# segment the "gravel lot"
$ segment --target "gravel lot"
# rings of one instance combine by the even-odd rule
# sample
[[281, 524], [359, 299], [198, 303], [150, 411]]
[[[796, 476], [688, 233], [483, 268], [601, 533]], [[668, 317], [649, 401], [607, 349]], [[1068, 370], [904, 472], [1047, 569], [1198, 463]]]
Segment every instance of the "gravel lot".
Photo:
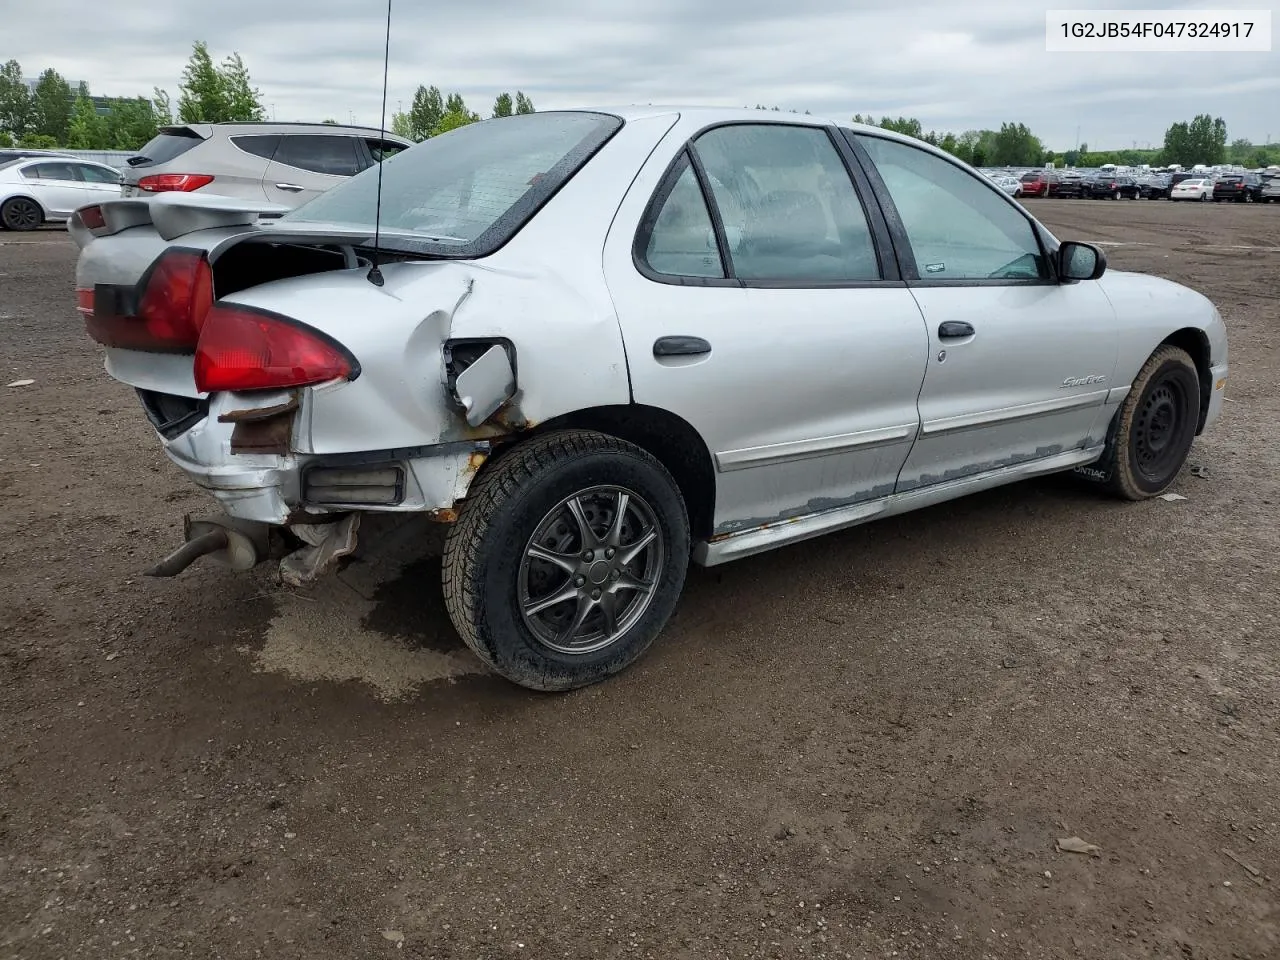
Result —
[[[406, 525], [336, 578], [304, 594], [283, 594], [268, 578], [197, 566], [173, 581], [148, 581], [139, 570], [179, 542], [182, 516], [206, 502], [163, 457], [131, 391], [107, 378], [73, 308], [73, 247], [62, 230], [0, 235], [0, 374], [35, 383], [0, 392], [0, 957], [612, 957], [1231, 958], [1280, 957], [1280, 526], [1280, 212], [1273, 207], [1129, 202], [1027, 201], [1061, 237], [1109, 242], [1112, 265], [1186, 281], [1216, 299], [1232, 333], [1230, 401], [1217, 432], [1198, 441], [1174, 502], [1109, 503], [1061, 478], [1025, 483], [715, 569], [695, 570], [674, 622], [645, 660], [608, 684], [565, 696], [535, 696], [485, 674], [461, 646], [442, 611], [436, 529]], [[1055, 840], [1076, 835], [1100, 847], [1095, 856], [1056, 852]]]

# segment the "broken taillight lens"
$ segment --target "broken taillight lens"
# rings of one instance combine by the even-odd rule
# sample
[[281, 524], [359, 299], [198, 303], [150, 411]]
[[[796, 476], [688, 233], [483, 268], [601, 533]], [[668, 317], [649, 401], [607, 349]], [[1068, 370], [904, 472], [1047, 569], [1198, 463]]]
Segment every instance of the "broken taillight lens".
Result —
[[165, 253], [155, 262], [134, 289], [104, 285], [98, 289], [77, 289], [78, 309], [84, 314], [88, 333], [96, 341], [110, 347], [151, 352], [191, 352], [196, 346], [205, 317], [213, 303], [212, 271], [203, 251], [175, 249]]
[[323, 333], [284, 316], [253, 308], [232, 304], [219, 304], [210, 311], [204, 324], [195, 356], [195, 383], [200, 392], [273, 390], [312, 385], [338, 379], [354, 379], [359, 373], [359, 364], [346, 349]]
[[213, 182], [215, 178], [211, 175], [201, 174], [160, 174], [141, 177], [136, 186], [144, 192], [189, 192], [197, 190]]

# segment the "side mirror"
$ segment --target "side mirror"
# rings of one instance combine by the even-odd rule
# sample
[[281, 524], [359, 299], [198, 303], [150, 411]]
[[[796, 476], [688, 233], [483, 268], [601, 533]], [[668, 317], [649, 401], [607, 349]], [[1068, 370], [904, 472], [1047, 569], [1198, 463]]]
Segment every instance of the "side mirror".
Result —
[[1104, 274], [1107, 264], [1105, 255], [1101, 249], [1091, 244], [1069, 241], [1061, 244], [1058, 253], [1058, 272], [1060, 279], [1073, 281], [1098, 279]]

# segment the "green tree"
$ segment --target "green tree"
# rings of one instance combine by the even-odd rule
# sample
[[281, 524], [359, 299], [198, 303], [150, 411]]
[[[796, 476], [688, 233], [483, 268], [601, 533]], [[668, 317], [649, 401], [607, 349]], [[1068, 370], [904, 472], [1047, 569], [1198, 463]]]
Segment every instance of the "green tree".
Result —
[[0, 147], [9, 148], [13, 147], [16, 145], [12, 134], [6, 130], [0, 130]]
[[941, 149], [953, 155], [957, 154], [957, 139], [954, 134], [947, 132], [940, 140], [938, 144]]
[[504, 92], [498, 95], [495, 101], [492, 116], [496, 118], [499, 117], [510, 117], [513, 113], [513, 99], [509, 93]]
[[65, 142], [69, 126], [73, 99], [72, 92], [66, 80], [53, 69], [46, 69], [39, 78], [31, 100], [31, 127], [36, 134], [53, 139], [56, 145]]
[[427, 87], [420, 85], [415, 93], [408, 117], [409, 138], [419, 142], [430, 137], [435, 129], [440, 123], [445, 113], [444, 101], [440, 89], [435, 86]]
[[882, 128], [897, 132], [918, 139], [923, 139], [923, 132], [920, 120], [913, 118], [899, 117], [894, 119], [884, 115], [878, 125]]
[[481, 117], [468, 109], [461, 95], [453, 92], [445, 101], [445, 112], [431, 132], [432, 136], [438, 135], [468, 124], [480, 121]]
[[1232, 141], [1227, 150], [1227, 158], [1229, 162], [1242, 165], [1257, 165], [1252, 162], [1255, 155], [1255, 149], [1251, 141], [1245, 138], [1239, 138]]
[[31, 111], [31, 100], [28, 89], [24, 81], [21, 67], [18, 61], [10, 59], [0, 69], [0, 130], [7, 131], [15, 139], [20, 138], [26, 131], [29, 124]]
[[40, 134], [29, 133], [23, 137], [18, 145], [22, 147], [33, 149], [53, 150], [58, 148], [60, 145], [59, 141], [52, 136]]
[[155, 110], [151, 101], [144, 97], [129, 98], [113, 98], [110, 102], [110, 112], [105, 118], [105, 132], [106, 148], [110, 149], [134, 151], [139, 149], [156, 135], [158, 126]]
[[82, 82], [79, 86], [78, 94], [72, 110], [66, 143], [69, 149], [108, 149], [107, 128], [103, 118], [99, 117], [86, 85]]
[[393, 115], [390, 128], [392, 132], [399, 136], [409, 139], [413, 139], [413, 130], [411, 121], [409, 115], [403, 112], [397, 112]]
[[535, 110], [532, 100], [522, 92], [518, 91], [516, 95], [515, 104], [515, 114], [533, 114]]
[[173, 118], [170, 97], [167, 91], [158, 87], [153, 88], [152, 105], [157, 127], [172, 124]]
[[1211, 165], [1222, 163], [1226, 158], [1227, 132], [1225, 122], [1220, 118], [1213, 118], [1207, 114], [1199, 114], [1190, 122], [1175, 122], [1166, 131], [1163, 149], [1159, 155], [1165, 164], [1175, 163], [1188, 167], [1198, 163]]
[[266, 117], [266, 112], [261, 100], [261, 91], [252, 86], [248, 70], [239, 54], [234, 52], [223, 60], [219, 74], [225, 99], [227, 104], [227, 120], [246, 121], [263, 121]]
[[230, 109], [223, 77], [215, 66], [204, 41], [197, 41], [193, 46], [193, 52], [182, 74], [182, 81], [179, 87], [178, 115], [181, 122], [186, 123], [202, 122], [209, 123], [218, 122], [229, 118]]
[[989, 161], [998, 166], [1034, 166], [1043, 162], [1044, 146], [1025, 124], [1002, 123], [1000, 131], [994, 134], [991, 144], [986, 150]]

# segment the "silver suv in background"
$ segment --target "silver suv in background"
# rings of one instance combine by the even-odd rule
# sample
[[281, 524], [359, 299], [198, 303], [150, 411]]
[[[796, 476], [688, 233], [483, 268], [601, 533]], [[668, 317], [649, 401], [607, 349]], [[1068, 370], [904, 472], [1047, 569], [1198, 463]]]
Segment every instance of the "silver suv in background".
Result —
[[411, 141], [371, 128], [325, 124], [254, 122], [228, 122], [212, 124], [197, 123], [165, 126], [123, 167], [122, 196], [133, 197], [172, 191], [205, 193], [277, 203], [294, 208], [379, 161], [413, 145]]

